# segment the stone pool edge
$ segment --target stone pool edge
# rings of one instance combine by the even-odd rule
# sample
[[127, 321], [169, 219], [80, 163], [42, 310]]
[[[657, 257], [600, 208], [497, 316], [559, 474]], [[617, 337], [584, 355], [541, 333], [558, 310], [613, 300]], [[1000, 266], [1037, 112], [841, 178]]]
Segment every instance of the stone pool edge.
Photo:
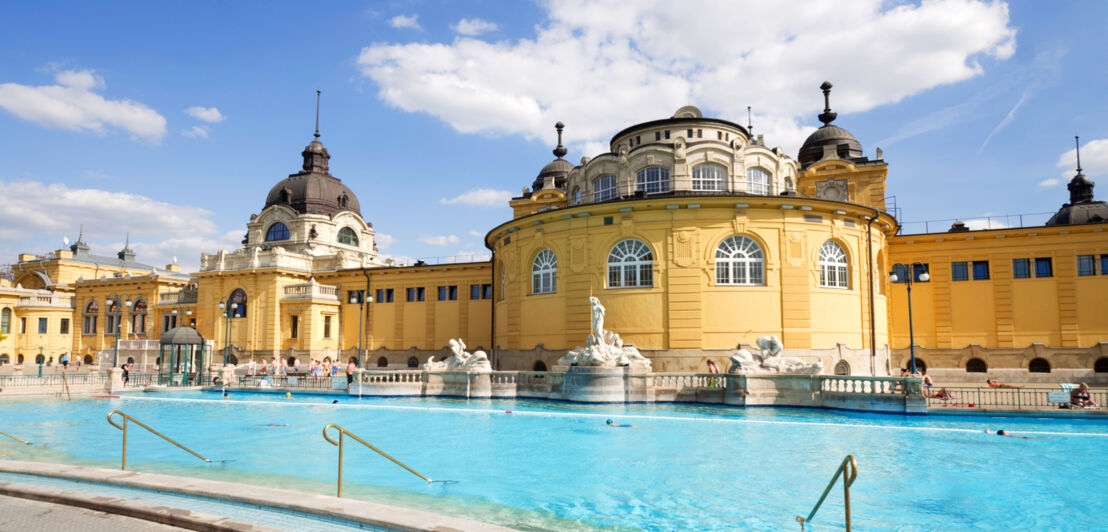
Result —
[[33, 475], [212, 498], [277, 509], [281, 509], [408, 532], [442, 532], [451, 531], [504, 532], [512, 529], [476, 521], [354, 499], [347, 499], [303, 492], [187, 477], [42, 462], [0, 460], [0, 472]]

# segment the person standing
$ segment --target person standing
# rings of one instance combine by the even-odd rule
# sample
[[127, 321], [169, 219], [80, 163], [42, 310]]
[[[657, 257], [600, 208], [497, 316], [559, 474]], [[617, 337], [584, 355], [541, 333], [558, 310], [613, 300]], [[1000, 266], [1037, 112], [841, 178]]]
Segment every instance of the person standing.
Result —
[[123, 386], [125, 387], [128, 385], [131, 366], [131, 362], [126, 362], [121, 366], [122, 372], [122, 376]]
[[352, 385], [354, 372], [356, 368], [355, 362], [352, 360], [348, 362], [345, 373], [346, 373], [347, 385], [346, 389], [349, 391]]

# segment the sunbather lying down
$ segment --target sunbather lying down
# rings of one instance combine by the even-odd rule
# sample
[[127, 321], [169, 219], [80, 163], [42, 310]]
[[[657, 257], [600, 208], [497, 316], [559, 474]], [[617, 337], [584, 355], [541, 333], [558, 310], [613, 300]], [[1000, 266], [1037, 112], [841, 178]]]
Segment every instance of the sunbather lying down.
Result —
[[1003, 384], [998, 381], [994, 379], [988, 379], [986, 382], [989, 387], [994, 388], [1023, 388], [1023, 386], [1019, 386], [1007, 384]]
[[946, 388], [941, 388], [936, 391], [931, 391], [925, 390], [924, 394], [927, 397], [942, 399], [942, 400], [957, 399], [957, 397], [952, 395]]

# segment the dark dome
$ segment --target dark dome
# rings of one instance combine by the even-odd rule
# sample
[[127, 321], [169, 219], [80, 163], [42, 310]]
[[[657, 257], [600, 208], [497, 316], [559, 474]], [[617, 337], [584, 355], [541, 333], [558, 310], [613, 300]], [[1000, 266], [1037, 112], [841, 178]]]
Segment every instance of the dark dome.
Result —
[[566, 185], [568, 174], [574, 167], [571, 163], [560, 157], [545, 165], [533, 182], [532, 189], [536, 191], [540, 190], [543, 186], [544, 179], [548, 176], [552, 176], [554, 187], [564, 189]]
[[286, 205], [302, 214], [320, 214], [331, 216], [344, 211], [350, 211], [360, 215], [360, 205], [354, 193], [337, 178], [330, 175], [328, 169], [329, 153], [319, 140], [315, 138], [302, 153], [304, 161], [302, 170], [277, 183], [268, 194], [265, 207], [276, 205]]
[[1070, 203], [1066, 204], [1046, 222], [1046, 225], [1061, 225], [1095, 223], [1108, 221], [1108, 203], [1101, 201], [1095, 201], [1093, 193], [1094, 183], [1084, 175], [1079, 167], [1077, 173], [1067, 186], [1070, 192]]
[[861, 145], [849, 131], [834, 125], [828, 124], [819, 128], [806, 139], [799, 152], [798, 159], [803, 167], [807, 167], [823, 158], [824, 146], [836, 146], [836, 152], [839, 158], [847, 159], [860, 158], [863, 154]]
[[204, 339], [196, 330], [190, 327], [182, 326], [170, 330], [166, 332], [161, 336], [160, 345], [204, 345]]

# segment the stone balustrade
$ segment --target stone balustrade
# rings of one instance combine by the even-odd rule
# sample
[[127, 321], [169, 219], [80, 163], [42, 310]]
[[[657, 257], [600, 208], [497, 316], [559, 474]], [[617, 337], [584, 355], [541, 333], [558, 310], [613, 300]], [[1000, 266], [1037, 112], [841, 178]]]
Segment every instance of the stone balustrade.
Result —
[[70, 309], [74, 308], [74, 297], [70, 295], [59, 294], [54, 292], [42, 292], [34, 294], [20, 296], [17, 305], [20, 308], [53, 308]]
[[159, 298], [158, 305], [185, 305], [198, 303], [198, 290], [180, 290], [182, 291], [163, 293], [159, 294]]
[[284, 286], [284, 300], [301, 299], [326, 300], [338, 301], [338, 289], [336, 286], [324, 285], [311, 281], [313, 282]]

